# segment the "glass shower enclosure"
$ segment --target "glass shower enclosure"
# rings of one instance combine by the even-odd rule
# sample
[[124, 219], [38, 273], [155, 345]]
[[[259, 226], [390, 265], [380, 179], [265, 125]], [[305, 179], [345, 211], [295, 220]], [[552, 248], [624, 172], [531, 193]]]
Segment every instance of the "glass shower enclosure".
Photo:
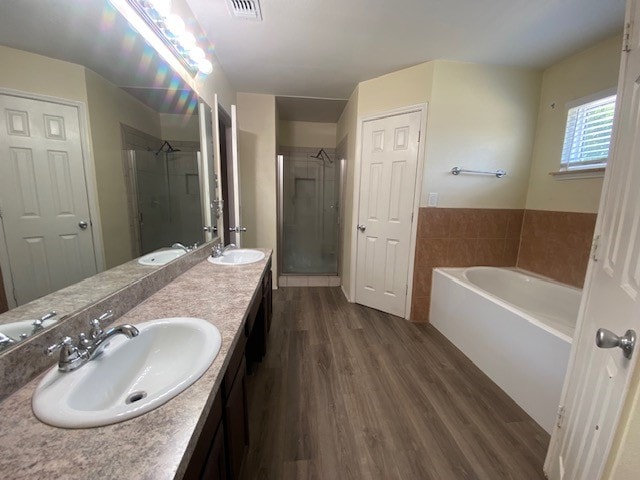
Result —
[[186, 245], [192, 245], [203, 240], [203, 223], [200, 193], [200, 152], [179, 151], [169, 152], [158, 152], [134, 150], [128, 152], [129, 163], [130, 185], [133, 195], [131, 208], [140, 256], [178, 242]]
[[[334, 149], [306, 148], [283, 149], [283, 154], [278, 156], [279, 202], [279, 246], [280, 272], [284, 275], [337, 275], [339, 266], [339, 234], [341, 187], [341, 162], [336, 162]], [[319, 155], [319, 150], [323, 150], [324, 155]]]

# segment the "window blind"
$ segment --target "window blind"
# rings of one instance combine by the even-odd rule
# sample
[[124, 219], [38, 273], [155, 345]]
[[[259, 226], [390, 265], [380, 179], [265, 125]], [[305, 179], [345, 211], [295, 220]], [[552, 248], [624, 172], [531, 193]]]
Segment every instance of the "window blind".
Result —
[[561, 169], [594, 168], [605, 166], [607, 161], [612, 131], [615, 106], [616, 95], [612, 95], [571, 108], [568, 112], [561, 163]]

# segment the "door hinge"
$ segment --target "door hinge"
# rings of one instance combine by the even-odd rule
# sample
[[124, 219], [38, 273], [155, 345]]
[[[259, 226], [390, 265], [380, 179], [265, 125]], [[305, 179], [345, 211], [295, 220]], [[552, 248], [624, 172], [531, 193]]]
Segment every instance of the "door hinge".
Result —
[[600, 235], [598, 234], [593, 237], [591, 248], [591, 252], [590, 256], [594, 261], [598, 261], [597, 254], [598, 249], [600, 240]]
[[0, 219], [4, 218], [3, 217], [3, 213], [1, 205], [0, 207]]
[[625, 24], [623, 38], [623, 49], [622, 51], [627, 53], [631, 51], [630, 43], [631, 41], [631, 24], [632, 23], [628, 22]]
[[408, 285], [407, 283], [405, 290], [405, 295], [408, 295]]
[[563, 406], [559, 406], [557, 414], [557, 428], [562, 428], [563, 426], [564, 421], [565, 417], [565, 407]]
[[414, 217], [414, 212], [412, 212], [411, 217], [411, 224], [413, 223]]
[[421, 138], [421, 130], [419, 130], [418, 135], [418, 143], [420, 142]]

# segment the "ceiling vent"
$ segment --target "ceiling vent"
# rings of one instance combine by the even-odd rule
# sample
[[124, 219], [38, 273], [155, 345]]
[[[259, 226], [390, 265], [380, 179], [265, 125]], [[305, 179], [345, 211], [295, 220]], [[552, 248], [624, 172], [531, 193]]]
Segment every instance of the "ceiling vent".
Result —
[[259, 0], [227, 0], [228, 7], [233, 17], [245, 20], [262, 21], [262, 17]]

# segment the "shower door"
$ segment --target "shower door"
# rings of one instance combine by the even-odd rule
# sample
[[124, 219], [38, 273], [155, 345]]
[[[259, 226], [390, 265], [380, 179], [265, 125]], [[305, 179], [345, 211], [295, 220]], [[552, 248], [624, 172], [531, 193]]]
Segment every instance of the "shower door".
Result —
[[280, 201], [280, 249], [282, 274], [321, 275], [338, 275], [338, 240], [339, 182], [340, 168], [336, 163], [309, 157], [309, 152], [295, 152], [279, 157]]
[[164, 152], [132, 151], [129, 156], [134, 200], [132, 205], [138, 234], [139, 252], [142, 255], [164, 247], [168, 247], [177, 242], [190, 245], [203, 240], [203, 232], [198, 162], [200, 155], [196, 152]]

